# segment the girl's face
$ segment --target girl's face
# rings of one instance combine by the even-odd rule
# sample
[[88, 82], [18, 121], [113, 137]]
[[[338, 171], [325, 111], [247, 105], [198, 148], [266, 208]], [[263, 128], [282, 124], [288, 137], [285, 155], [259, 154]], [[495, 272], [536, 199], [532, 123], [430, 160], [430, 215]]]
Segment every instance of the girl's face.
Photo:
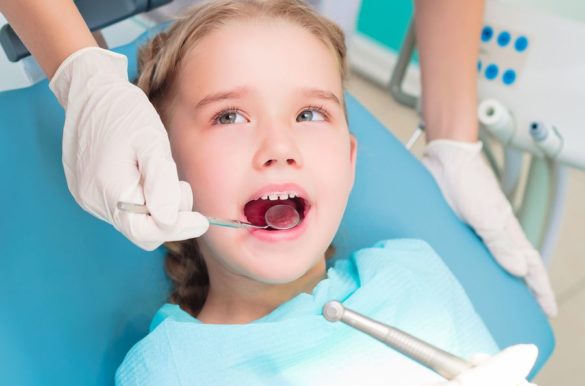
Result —
[[173, 152], [181, 179], [190, 183], [193, 189], [194, 209], [208, 216], [257, 222], [269, 205], [260, 197], [277, 195], [284, 200], [289, 193], [298, 196], [288, 201], [302, 212], [301, 225], [287, 231], [251, 230], [212, 227], [198, 240], [209, 269], [211, 286], [223, 280], [269, 284], [291, 284], [323, 266], [324, 254], [339, 226], [354, 179], [356, 148], [355, 140], [349, 133], [344, 115], [342, 86], [337, 59], [333, 50], [303, 28], [284, 21], [255, 20], [229, 23], [204, 37], [183, 60], [175, 85], [173, 101], [168, 128]]

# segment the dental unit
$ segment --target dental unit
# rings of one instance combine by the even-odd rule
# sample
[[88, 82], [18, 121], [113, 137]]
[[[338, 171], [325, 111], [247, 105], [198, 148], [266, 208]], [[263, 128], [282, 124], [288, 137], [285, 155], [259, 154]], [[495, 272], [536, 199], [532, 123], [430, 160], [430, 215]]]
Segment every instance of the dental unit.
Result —
[[[574, 107], [576, 102], [585, 99], [585, 73], [581, 70], [585, 64], [585, 56], [575, 43], [585, 40], [584, 23], [536, 10], [531, 7], [515, 5], [508, 2], [493, 0], [486, 3], [484, 22], [480, 38], [480, 50], [477, 63], [478, 85], [478, 102], [477, 113], [484, 153], [501, 185], [503, 191], [510, 201], [517, 204], [516, 213], [528, 238], [539, 250], [545, 262], [549, 262], [557, 239], [567, 186], [567, 167], [585, 170], [585, 137], [580, 109]], [[405, 82], [408, 67], [417, 44], [412, 23], [400, 51], [388, 88], [397, 101], [416, 110], [420, 101], [415, 88]], [[519, 189], [526, 160], [526, 152], [530, 163], [524, 190]], [[503, 157], [497, 157], [493, 147], [495, 141], [503, 146]], [[419, 127], [408, 143], [407, 149], [421, 132]], [[522, 191], [523, 197], [516, 197]]]

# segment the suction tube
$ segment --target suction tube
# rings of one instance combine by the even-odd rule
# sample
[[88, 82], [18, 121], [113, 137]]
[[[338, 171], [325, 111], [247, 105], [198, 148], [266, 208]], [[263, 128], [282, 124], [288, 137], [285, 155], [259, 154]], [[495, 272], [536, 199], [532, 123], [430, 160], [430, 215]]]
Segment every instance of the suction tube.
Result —
[[535, 121], [530, 124], [529, 132], [536, 145], [550, 158], [556, 158], [561, 151], [563, 146], [563, 141], [562, 137], [555, 126], [537, 121]]
[[495, 99], [486, 99], [479, 104], [478, 109], [478, 118], [481, 125], [490, 132], [490, 133], [504, 144], [508, 144], [514, 135], [515, 127], [515, 122], [513, 117], [509, 110], [505, 106]]

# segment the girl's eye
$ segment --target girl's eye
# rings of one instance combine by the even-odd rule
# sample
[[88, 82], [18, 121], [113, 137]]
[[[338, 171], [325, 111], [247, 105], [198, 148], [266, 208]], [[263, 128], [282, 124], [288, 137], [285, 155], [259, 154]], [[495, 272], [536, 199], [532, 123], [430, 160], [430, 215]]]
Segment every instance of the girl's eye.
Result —
[[216, 122], [220, 124], [233, 124], [244, 123], [246, 122], [246, 118], [242, 116], [243, 115], [236, 111], [226, 111], [228, 112], [223, 112], [219, 114], [216, 118]]
[[310, 121], [324, 121], [325, 117], [323, 113], [315, 109], [306, 109], [302, 111], [301, 111], [297, 117], [296, 120], [297, 122]]

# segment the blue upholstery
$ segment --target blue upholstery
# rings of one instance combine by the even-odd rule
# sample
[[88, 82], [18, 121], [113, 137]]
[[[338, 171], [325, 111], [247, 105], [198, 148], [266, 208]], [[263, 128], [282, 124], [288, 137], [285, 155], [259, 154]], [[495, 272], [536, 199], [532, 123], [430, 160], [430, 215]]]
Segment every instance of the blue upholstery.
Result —
[[[157, 307], [165, 300], [168, 287], [162, 268], [163, 250], [147, 253], [135, 247], [109, 225], [94, 218], [80, 209], [67, 190], [61, 163], [61, 137], [64, 114], [44, 81], [28, 88], [0, 93], [0, 283], [0, 383], [16, 385], [107, 385], [112, 383], [114, 371], [129, 348], [146, 333], [148, 324]], [[352, 130], [359, 139], [359, 153], [357, 181], [336, 244], [340, 255], [383, 239], [395, 237], [417, 237], [427, 240], [439, 253], [461, 282], [498, 343], [505, 346], [518, 342], [535, 342], [541, 348], [538, 368], [546, 361], [553, 349], [554, 339], [548, 322], [523, 284], [503, 272], [471, 230], [456, 218], [443, 199], [432, 178], [414, 157], [349, 94], [347, 100]], [[136, 42], [117, 50], [129, 56], [131, 73], [135, 73]]]

